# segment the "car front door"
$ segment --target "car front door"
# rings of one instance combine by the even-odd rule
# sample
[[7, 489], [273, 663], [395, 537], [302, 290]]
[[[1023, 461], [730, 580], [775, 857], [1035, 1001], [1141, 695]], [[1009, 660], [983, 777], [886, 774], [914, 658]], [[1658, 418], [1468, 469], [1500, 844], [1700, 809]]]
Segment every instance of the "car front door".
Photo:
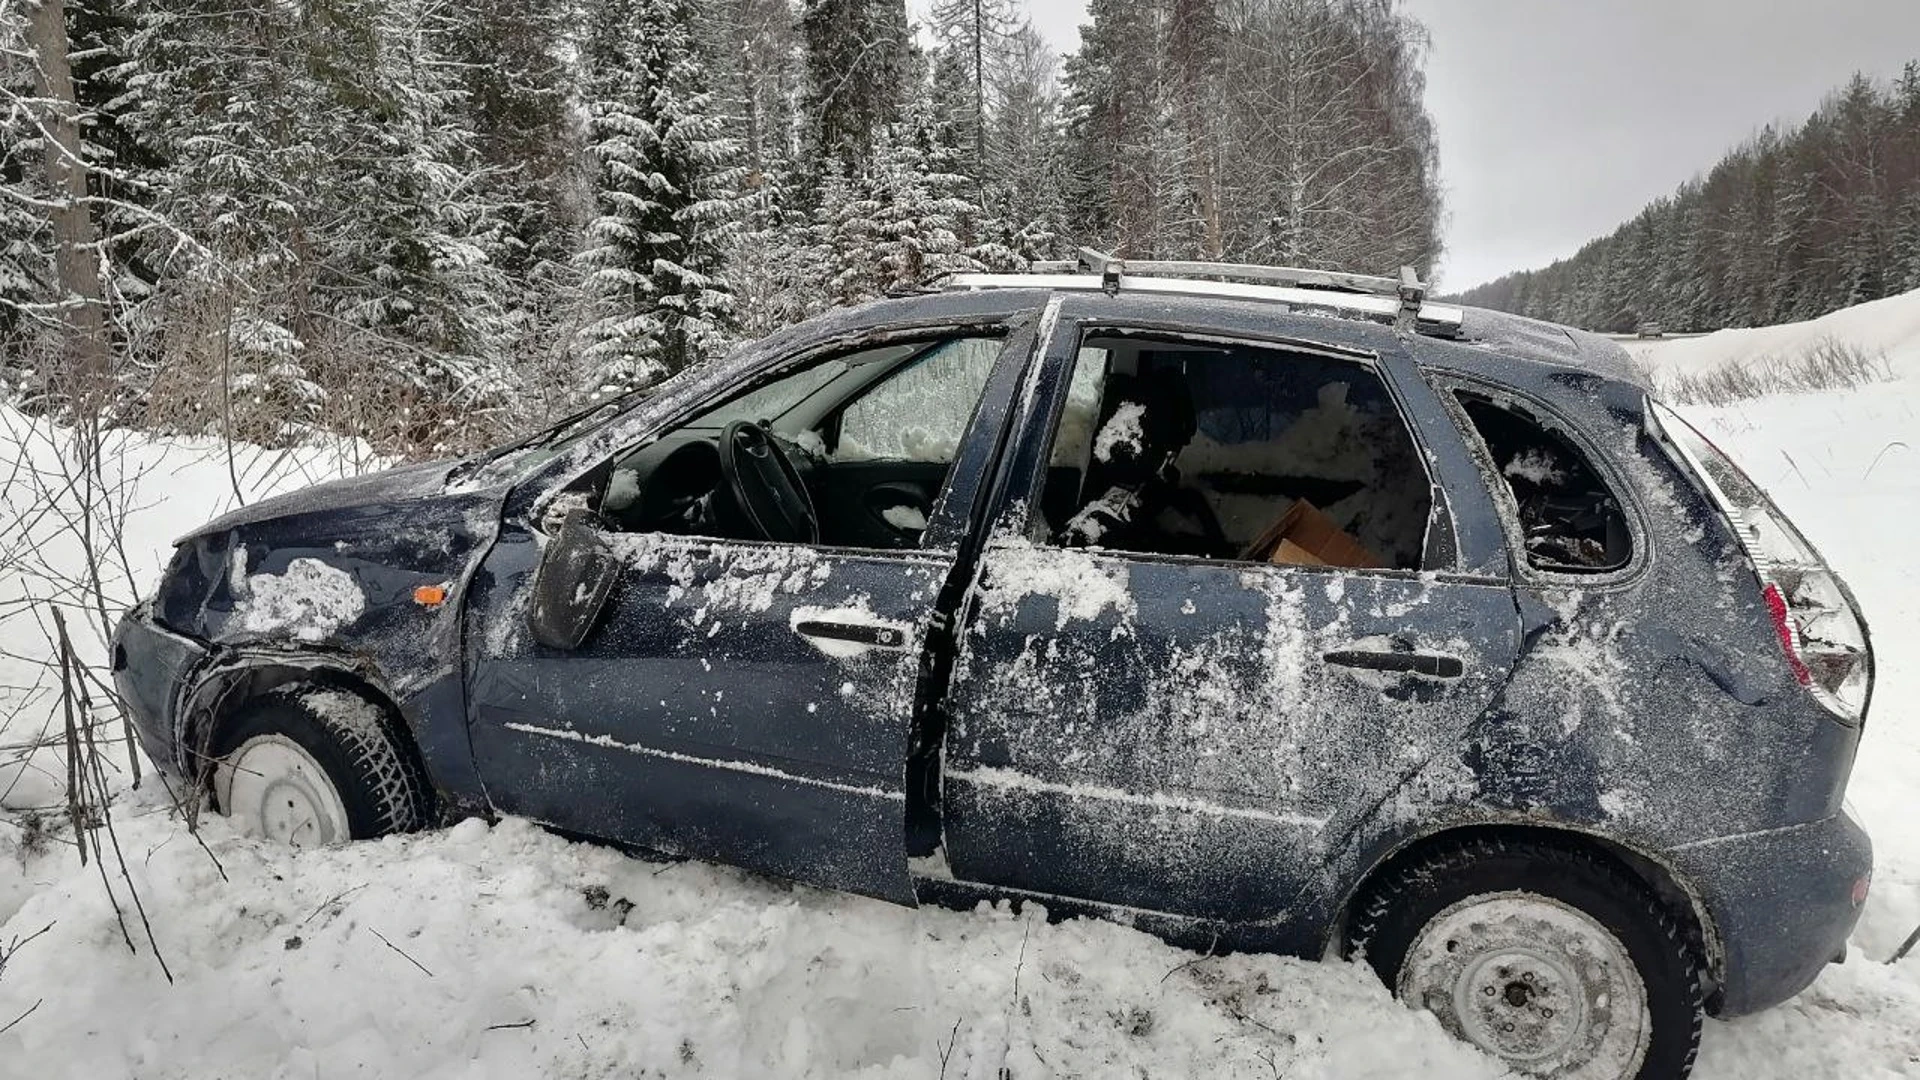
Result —
[[793, 879], [911, 903], [904, 853], [905, 763], [923, 651], [1017, 385], [1035, 339], [1029, 329], [1003, 327], [979, 382], [964, 388], [978, 403], [949, 410], [945, 483], [916, 546], [889, 551], [639, 531], [604, 534], [618, 577], [598, 626], [579, 648], [561, 651], [535, 642], [526, 628], [530, 585], [551, 540], [533, 521], [509, 519], [471, 588], [467, 637], [470, 737], [489, 798], [498, 809], [589, 836], [751, 868]]
[[[1095, 448], [1114, 443], [1099, 411], [1096, 334], [1114, 327], [1062, 320], [1022, 409], [1017, 448], [1007, 465], [1007, 495], [980, 559], [951, 683], [942, 798], [947, 862], [960, 880], [1211, 920], [1263, 919], [1280, 912], [1358, 823], [1456, 741], [1498, 692], [1517, 652], [1518, 618], [1494, 533], [1456, 528], [1450, 508], [1487, 499], [1457, 439], [1424, 454], [1410, 440], [1405, 484], [1428, 514], [1423, 543], [1396, 568], [1354, 569], [1257, 559], [1063, 546], [1059, 515], [1100, 500], [1096, 493], [1065, 501], [1046, 490], [1089, 459], [1060, 451], [1070, 432]], [[1378, 389], [1365, 424], [1399, 424], [1424, 410], [1447, 423], [1432, 392], [1400, 353], [1326, 352], [1269, 342], [1257, 355], [1349, 372], [1338, 393], [1301, 416], [1300, 431], [1230, 443], [1247, 416], [1233, 401], [1198, 404], [1198, 430], [1179, 460], [1196, 486], [1212, 459], [1256, 461], [1290, 439], [1326, 441], [1326, 417], [1348, 407], [1364, 381]], [[1225, 518], [1248, 503], [1260, 477], [1231, 471], [1207, 497]], [[1172, 332], [1154, 346], [1162, 359], [1205, 349], [1229, 364], [1239, 347]], [[1341, 492], [1339, 478], [1289, 477], [1296, 490]], [[1310, 461], [1322, 447], [1305, 442], [1299, 458]]]

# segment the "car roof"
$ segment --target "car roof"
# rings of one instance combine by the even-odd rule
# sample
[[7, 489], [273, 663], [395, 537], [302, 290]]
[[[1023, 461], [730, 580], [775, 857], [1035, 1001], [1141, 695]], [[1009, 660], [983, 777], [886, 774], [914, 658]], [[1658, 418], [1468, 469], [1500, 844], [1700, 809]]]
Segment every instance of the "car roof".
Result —
[[1003, 318], [1043, 306], [1054, 297], [1099, 297], [1098, 305], [1119, 321], [1175, 322], [1202, 328], [1230, 313], [1234, 322], [1269, 321], [1282, 333], [1365, 350], [1402, 349], [1424, 366], [1461, 372], [1499, 382], [1520, 381], [1535, 385], [1542, 374], [1571, 371], [1646, 388], [1646, 382], [1623, 347], [1606, 337], [1570, 327], [1483, 308], [1449, 307], [1460, 314], [1459, 325], [1441, 334], [1422, 333], [1404, 338], [1386, 323], [1267, 300], [1203, 294], [1108, 294], [1095, 289], [997, 287], [925, 293], [877, 301], [832, 313], [791, 328], [813, 337], [824, 331], [927, 321]]

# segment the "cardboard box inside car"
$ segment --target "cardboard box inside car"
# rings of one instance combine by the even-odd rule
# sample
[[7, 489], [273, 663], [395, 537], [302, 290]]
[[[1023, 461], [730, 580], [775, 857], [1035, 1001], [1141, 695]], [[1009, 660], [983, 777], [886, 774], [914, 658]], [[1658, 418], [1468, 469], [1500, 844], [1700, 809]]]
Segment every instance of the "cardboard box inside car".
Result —
[[1357, 540], [1339, 528], [1335, 521], [1305, 499], [1297, 499], [1280, 518], [1249, 547], [1249, 555], [1254, 558], [1262, 558], [1274, 565], [1324, 565], [1351, 568], [1378, 568], [1387, 565]]

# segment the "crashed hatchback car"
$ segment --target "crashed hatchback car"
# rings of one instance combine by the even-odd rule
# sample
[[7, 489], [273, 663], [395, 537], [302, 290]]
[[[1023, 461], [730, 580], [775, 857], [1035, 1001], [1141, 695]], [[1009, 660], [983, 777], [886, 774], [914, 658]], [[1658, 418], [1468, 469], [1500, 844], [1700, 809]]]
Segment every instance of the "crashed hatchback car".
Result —
[[957, 276], [944, 289], [829, 314], [494, 453], [320, 486], [232, 513], [183, 539], [156, 595], [120, 625], [115, 676], [149, 754], [250, 831], [315, 845], [416, 828], [466, 813], [520, 815], [577, 836], [729, 864], [902, 903], [1039, 900], [1051, 914], [1112, 917], [1194, 947], [1362, 957], [1402, 999], [1523, 1072], [1554, 1077], [1680, 1077], [1691, 1067], [1703, 1014], [1740, 1015], [1784, 1001], [1840, 956], [1868, 889], [1870, 843], [1841, 805], [1872, 685], [1866, 627], [1848, 590], [1758, 487], [1640, 383], [1616, 344], [1559, 326], [1427, 302], [1419, 282], [1267, 268], [1119, 262], [1089, 251], [1081, 263], [1023, 275]]

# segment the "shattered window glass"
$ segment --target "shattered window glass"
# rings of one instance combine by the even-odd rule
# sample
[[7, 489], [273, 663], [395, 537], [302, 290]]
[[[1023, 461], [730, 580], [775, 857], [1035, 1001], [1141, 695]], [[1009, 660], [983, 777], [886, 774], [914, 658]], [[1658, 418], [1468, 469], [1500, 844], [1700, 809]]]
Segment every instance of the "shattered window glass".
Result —
[[964, 338], [939, 343], [844, 408], [838, 440], [831, 458], [835, 461], [906, 461], [951, 463], [1003, 344], [998, 338]]
[[1536, 569], [1565, 573], [1601, 573], [1624, 567], [1631, 560], [1631, 537], [1618, 499], [1571, 440], [1517, 408], [1504, 407], [1483, 396], [1463, 392], [1456, 395], [1489, 455], [1495, 471], [1512, 495], [1529, 565]]

